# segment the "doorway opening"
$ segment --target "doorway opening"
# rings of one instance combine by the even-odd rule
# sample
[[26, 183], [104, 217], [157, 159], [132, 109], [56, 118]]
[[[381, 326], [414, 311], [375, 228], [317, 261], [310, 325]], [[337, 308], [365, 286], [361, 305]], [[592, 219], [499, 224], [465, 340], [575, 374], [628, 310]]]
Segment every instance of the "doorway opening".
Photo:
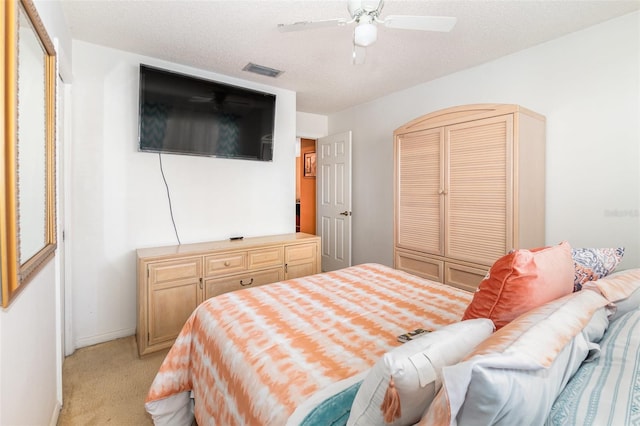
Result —
[[316, 140], [301, 138], [299, 154], [296, 158], [296, 232], [301, 232], [316, 235], [316, 156]]

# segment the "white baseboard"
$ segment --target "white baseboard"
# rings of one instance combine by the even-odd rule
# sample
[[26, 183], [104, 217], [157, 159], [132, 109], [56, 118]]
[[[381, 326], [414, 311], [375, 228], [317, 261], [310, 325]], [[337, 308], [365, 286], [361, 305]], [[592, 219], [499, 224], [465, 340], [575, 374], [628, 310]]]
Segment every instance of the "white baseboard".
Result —
[[58, 421], [59, 415], [62, 407], [61, 406], [60, 402], [57, 402], [54, 408], [49, 425], [50, 426], [56, 426]]
[[120, 338], [135, 335], [136, 329], [134, 328], [128, 328], [93, 336], [82, 337], [77, 339], [76, 338], [74, 350], [84, 347], [106, 342]]

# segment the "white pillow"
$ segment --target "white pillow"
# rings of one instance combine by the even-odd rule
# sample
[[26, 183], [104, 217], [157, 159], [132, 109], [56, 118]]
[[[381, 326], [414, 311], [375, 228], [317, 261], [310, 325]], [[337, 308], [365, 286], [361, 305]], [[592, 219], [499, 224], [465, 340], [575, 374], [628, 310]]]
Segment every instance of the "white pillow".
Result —
[[613, 312], [609, 318], [610, 322], [612, 322], [631, 311], [635, 310], [640, 308], [640, 287], [635, 290], [626, 298], [616, 301], [615, 302], [615, 308]]
[[[481, 318], [451, 324], [399, 346], [388, 352], [379, 359], [366, 376], [354, 399], [347, 425], [376, 426], [404, 425], [416, 423], [428, 407], [441, 386], [441, 367], [456, 363], [473, 350], [477, 345], [488, 337], [494, 330], [493, 322], [489, 319]], [[381, 407], [392, 379], [399, 398], [399, 405], [394, 412], [400, 416], [388, 423], [385, 421]]]
[[606, 299], [615, 304], [615, 310], [609, 320], [612, 321], [632, 310], [637, 309], [640, 305], [640, 268], [623, 270], [595, 281], [590, 282], [584, 285], [583, 288], [595, 287]]
[[608, 302], [597, 292], [590, 290], [582, 290], [555, 300], [522, 315], [499, 330], [487, 339], [464, 360], [442, 369], [443, 385], [441, 392], [437, 395], [419, 425], [487, 425], [502, 426], [543, 424], [554, 401], [569, 380], [584, 361], [598, 355], [599, 347], [595, 342], [600, 341], [609, 324], [606, 306]]

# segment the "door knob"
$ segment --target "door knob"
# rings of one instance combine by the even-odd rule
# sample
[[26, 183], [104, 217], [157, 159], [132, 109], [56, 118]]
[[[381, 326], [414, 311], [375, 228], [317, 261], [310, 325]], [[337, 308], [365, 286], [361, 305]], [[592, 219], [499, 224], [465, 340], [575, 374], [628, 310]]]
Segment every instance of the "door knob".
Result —
[[351, 216], [351, 212], [349, 211], [345, 211], [338, 214], [341, 214], [339, 215], [347, 216]]

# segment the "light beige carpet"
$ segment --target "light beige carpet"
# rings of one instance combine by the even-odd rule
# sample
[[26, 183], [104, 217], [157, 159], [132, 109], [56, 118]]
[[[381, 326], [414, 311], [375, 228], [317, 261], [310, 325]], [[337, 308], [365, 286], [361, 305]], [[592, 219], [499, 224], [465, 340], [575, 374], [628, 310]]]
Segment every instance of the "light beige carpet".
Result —
[[132, 336], [80, 349], [65, 359], [63, 366], [63, 405], [58, 421], [57, 426], [96, 425], [133, 426], [153, 425], [151, 418], [144, 409], [144, 399], [156, 373], [168, 350], [161, 351], [141, 359], [137, 356], [136, 337]]

